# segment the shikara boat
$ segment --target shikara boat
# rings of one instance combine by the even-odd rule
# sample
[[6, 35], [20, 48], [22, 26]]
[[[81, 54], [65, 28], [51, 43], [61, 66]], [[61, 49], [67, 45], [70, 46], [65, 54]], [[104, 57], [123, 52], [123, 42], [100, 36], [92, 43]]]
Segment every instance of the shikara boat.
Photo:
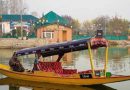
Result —
[[[0, 64], [0, 73], [7, 76], [11, 78], [23, 80], [40, 82], [53, 83], [58, 84], [77, 85], [89, 85], [102, 84], [116, 82], [127, 80], [129, 80], [130, 78], [130, 76], [113, 75], [109, 72], [107, 72], [108, 53], [108, 41], [102, 37], [102, 31], [99, 30], [96, 36], [92, 38], [79, 40], [71, 41], [57, 44], [53, 44], [45, 46], [29, 48], [20, 50], [14, 53], [14, 54], [11, 60], [9, 61], [13, 61], [13, 59], [17, 58], [17, 57], [25, 55], [34, 54], [36, 55], [36, 57], [33, 70], [32, 71], [28, 71], [24, 70], [22, 71], [16, 70], [20, 67], [23, 67], [19, 65], [18, 67], [14, 65], [15, 69], [10, 65], [11, 66]], [[91, 70], [81, 71], [83, 72], [77, 72], [77, 70], [75, 69], [63, 69], [61, 64], [60, 60], [65, 53], [83, 50], [86, 50], [84, 49], [88, 49], [90, 57], [91, 66]], [[106, 49], [106, 53], [105, 57], [106, 57], [104, 68], [105, 69], [100, 70], [96, 70], [94, 69], [93, 58], [92, 54], [91, 49], [96, 49], [101, 47], [105, 47]], [[39, 57], [40, 54], [42, 57], [46, 57], [55, 55], [59, 55], [58, 60], [57, 58], [56, 62], [46, 62], [38, 61]], [[16, 63], [15, 59], [14, 62], [15, 63]]]

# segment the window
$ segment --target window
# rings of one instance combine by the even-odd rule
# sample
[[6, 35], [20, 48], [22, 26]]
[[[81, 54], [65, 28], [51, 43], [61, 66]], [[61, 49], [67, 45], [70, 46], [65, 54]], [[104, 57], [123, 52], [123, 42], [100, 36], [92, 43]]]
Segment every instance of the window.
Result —
[[44, 38], [48, 38], [52, 39], [54, 35], [53, 36], [54, 32], [43, 32], [43, 36]]

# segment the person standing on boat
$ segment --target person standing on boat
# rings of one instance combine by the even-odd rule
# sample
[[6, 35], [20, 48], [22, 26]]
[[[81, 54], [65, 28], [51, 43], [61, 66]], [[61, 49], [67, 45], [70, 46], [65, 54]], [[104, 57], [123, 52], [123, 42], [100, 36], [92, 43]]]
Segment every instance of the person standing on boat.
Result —
[[41, 51], [38, 51], [35, 55], [36, 58], [35, 58], [33, 70], [31, 71], [35, 71], [40, 70], [39, 65], [38, 66], [39, 61], [43, 61], [42, 54], [41, 56]]
[[16, 55], [16, 53], [15, 51], [12, 57], [9, 62], [9, 64], [12, 70], [15, 71], [20, 72], [24, 72], [25, 69], [24, 68], [18, 59]]

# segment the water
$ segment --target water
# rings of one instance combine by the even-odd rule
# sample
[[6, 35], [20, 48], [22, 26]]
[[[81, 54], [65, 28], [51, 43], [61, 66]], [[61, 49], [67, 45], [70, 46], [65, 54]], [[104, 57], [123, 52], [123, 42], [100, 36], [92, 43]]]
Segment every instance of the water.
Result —
[[[0, 90], [116, 90], [114, 89], [121, 90], [130, 90], [129, 84], [130, 86], [130, 81], [126, 81], [113, 83], [109, 84], [102, 85], [86, 86], [76, 86], [64, 85], [54, 84], [42, 83], [28, 82], [30, 81], [17, 80], [9, 78], [5, 78], [5, 76], [1, 75], [0, 74], [0, 78], [2, 78], [0, 81]], [[117, 47], [110, 47], [109, 50], [109, 54], [108, 71], [112, 72], [113, 74], [126, 75], [130, 75], [130, 47], [119, 46]], [[72, 68], [77, 68], [79, 72], [80, 71], [92, 68], [90, 66], [88, 51], [86, 50], [84, 51], [76, 52], [72, 53], [72, 57], [71, 55], [72, 61], [68, 60], [70, 61], [62, 60], [65, 62], [63, 63], [64, 67], [65, 67], [69, 65], [71, 69]], [[105, 54], [104, 48], [101, 48], [97, 50], [93, 50], [93, 52], [94, 64], [96, 69], [100, 69], [104, 67], [104, 52]], [[4, 49], [0, 49], [0, 63], [7, 64], [8, 64], [9, 59], [14, 51], [15, 50]], [[26, 56], [28, 57], [21, 58], [21, 62], [23, 63], [24, 67], [29, 68], [27, 69], [32, 69], [33, 62], [34, 60], [34, 56], [32, 55], [30, 56]]]

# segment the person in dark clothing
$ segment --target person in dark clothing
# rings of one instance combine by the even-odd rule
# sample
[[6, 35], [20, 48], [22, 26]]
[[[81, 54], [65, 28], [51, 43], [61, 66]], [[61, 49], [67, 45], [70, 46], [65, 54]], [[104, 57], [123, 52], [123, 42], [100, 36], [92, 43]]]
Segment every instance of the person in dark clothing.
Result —
[[25, 69], [24, 68], [20, 62], [17, 58], [15, 52], [9, 62], [9, 64], [12, 70], [15, 71], [20, 72], [24, 72]]
[[38, 71], [39, 70], [37, 66], [38, 62], [38, 60], [36, 58], [34, 61], [34, 65], [32, 71]]
[[36, 59], [35, 57], [34, 65], [32, 71], [38, 71], [39, 70], [38, 65], [39, 61], [42, 61], [40, 59], [42, 58], [39, 58], [43, 55], [41, 55], [41, 51], [38, 51], [35, 55]]

